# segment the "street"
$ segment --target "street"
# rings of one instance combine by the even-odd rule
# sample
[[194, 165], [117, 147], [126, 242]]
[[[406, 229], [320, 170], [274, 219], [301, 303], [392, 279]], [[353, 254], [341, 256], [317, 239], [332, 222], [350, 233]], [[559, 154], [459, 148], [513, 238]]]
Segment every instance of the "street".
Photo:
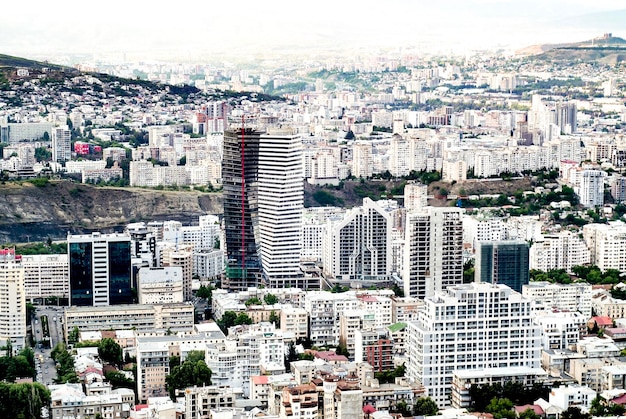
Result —
[[[37, 381], [43, 384], [48, 385], [53, 384], [53, 381], [56, 376], [56, 370], [55, 363], [50, 356], [51, 350], [56, 345], [64, 341], [63, 336], [63, 328], [62, 324], [63, 316], [63, 307], [51, 306], [37, 306], [35, 321], [33, 319], [32, 329], [34, 334], [35, 346], [36, 367], [37, 373]], [[50, 346], [43, 344], [47, 333], [50, 339]]]

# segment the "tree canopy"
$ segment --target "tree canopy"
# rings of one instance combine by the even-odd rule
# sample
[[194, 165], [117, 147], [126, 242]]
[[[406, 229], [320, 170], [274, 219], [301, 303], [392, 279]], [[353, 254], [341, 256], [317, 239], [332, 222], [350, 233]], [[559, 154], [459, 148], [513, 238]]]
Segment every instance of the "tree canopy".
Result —
[[192, 386], [206, 386], [211, 385], [211, 379], [212, 371], [209, 369], [204, 360], [197, 360], [195, 356], [191, 358], [188, 358], [180, 365], [173, 368], [170, 374], [166, 376], [166, 385], [171, 399], [175, 401], [175, 396], [176, 390], [183, 389]]

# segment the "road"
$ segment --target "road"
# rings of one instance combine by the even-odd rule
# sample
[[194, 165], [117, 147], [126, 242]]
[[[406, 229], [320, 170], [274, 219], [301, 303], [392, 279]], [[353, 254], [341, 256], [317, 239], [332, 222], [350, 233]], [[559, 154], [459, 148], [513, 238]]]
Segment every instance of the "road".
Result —
[[[34, 338], [37, 343], [35, 350], [36, 357], [37, 381], [47, 385], [53, 384], [53, 379], [56, 378], [56, 370], [55, 363], [50, 356], [51, 350], [56, 345], [64, 341], [63, 326], [62, 328], [63, 307], [51, 306], [37, 306], [36, 315], [36, 319], [33, 323], [33, 331], [35, 334]], [[44, 329], [45, 320], [41, 319], [46, 315], [47, 321], [50, 339], [50, 348], [43, 345], [40, 347], [39, 343], [43, 340], [45, 334]]]

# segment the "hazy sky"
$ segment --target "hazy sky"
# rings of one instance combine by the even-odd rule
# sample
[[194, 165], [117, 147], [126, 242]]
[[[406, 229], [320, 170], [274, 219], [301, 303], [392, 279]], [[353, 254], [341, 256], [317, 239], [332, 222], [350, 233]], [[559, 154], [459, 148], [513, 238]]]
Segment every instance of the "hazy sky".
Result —
[[405, 48], [434, 45], [442, 48], [510, 46], [519, 47], [542, 42], [575, 42], [607, 32], [626, 38], [626, 3], [622, 0], [388, 0], [381, 1], [323, 0], [304, 2], [289, 0], [260, 0], [214, 1], [187, 0], [146, 2], [135, 0], [110, 0], [102, 2], [71, 0], [44, 1], [34, 0], [26, 3], [11, 1], [3, 4], [0, 19], [0, 53], [26, 56], [30, 53], [84, 53], [169, 51], [194, 54], [228, 50], [235, 53], [307, 49], [314, 48], [395, 46]]

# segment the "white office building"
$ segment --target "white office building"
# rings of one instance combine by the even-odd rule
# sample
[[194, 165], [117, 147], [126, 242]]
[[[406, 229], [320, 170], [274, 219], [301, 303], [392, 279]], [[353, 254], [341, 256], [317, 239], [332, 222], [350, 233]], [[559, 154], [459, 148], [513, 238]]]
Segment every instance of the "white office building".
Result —
[[67, 161], [71, 160], [71, 132], [67, 126], [59, 126], [52, 129], [51, 141], [52, 147], [52, 159], [54, 162], [63, 163]]
[[450, 405], [450, 400], [453, 372], [460, 370], [521, 367], [540, 368], [541, 330], [532, 320], [531, 301], [502, 284], [473, 283], [449, 287], [445, 292], [437, 293], [432, 297], [425, 298], [423, 307], [419, 313], [419, 321], [408, 323], [406, 332], [407, 364], [407, 376], [412, 380], [421, 382], [440, 408]]
[[300, 267], [300, 241], [304, 193], [302, 158], [302, 140], [298, 135], [276, 132], [269, 132], [260, 136], [258, 156], [258, 221], [260, 254], [264, 277], [270, 288], [297, 287], [301, 285], [297, 279], [303, 277]]

